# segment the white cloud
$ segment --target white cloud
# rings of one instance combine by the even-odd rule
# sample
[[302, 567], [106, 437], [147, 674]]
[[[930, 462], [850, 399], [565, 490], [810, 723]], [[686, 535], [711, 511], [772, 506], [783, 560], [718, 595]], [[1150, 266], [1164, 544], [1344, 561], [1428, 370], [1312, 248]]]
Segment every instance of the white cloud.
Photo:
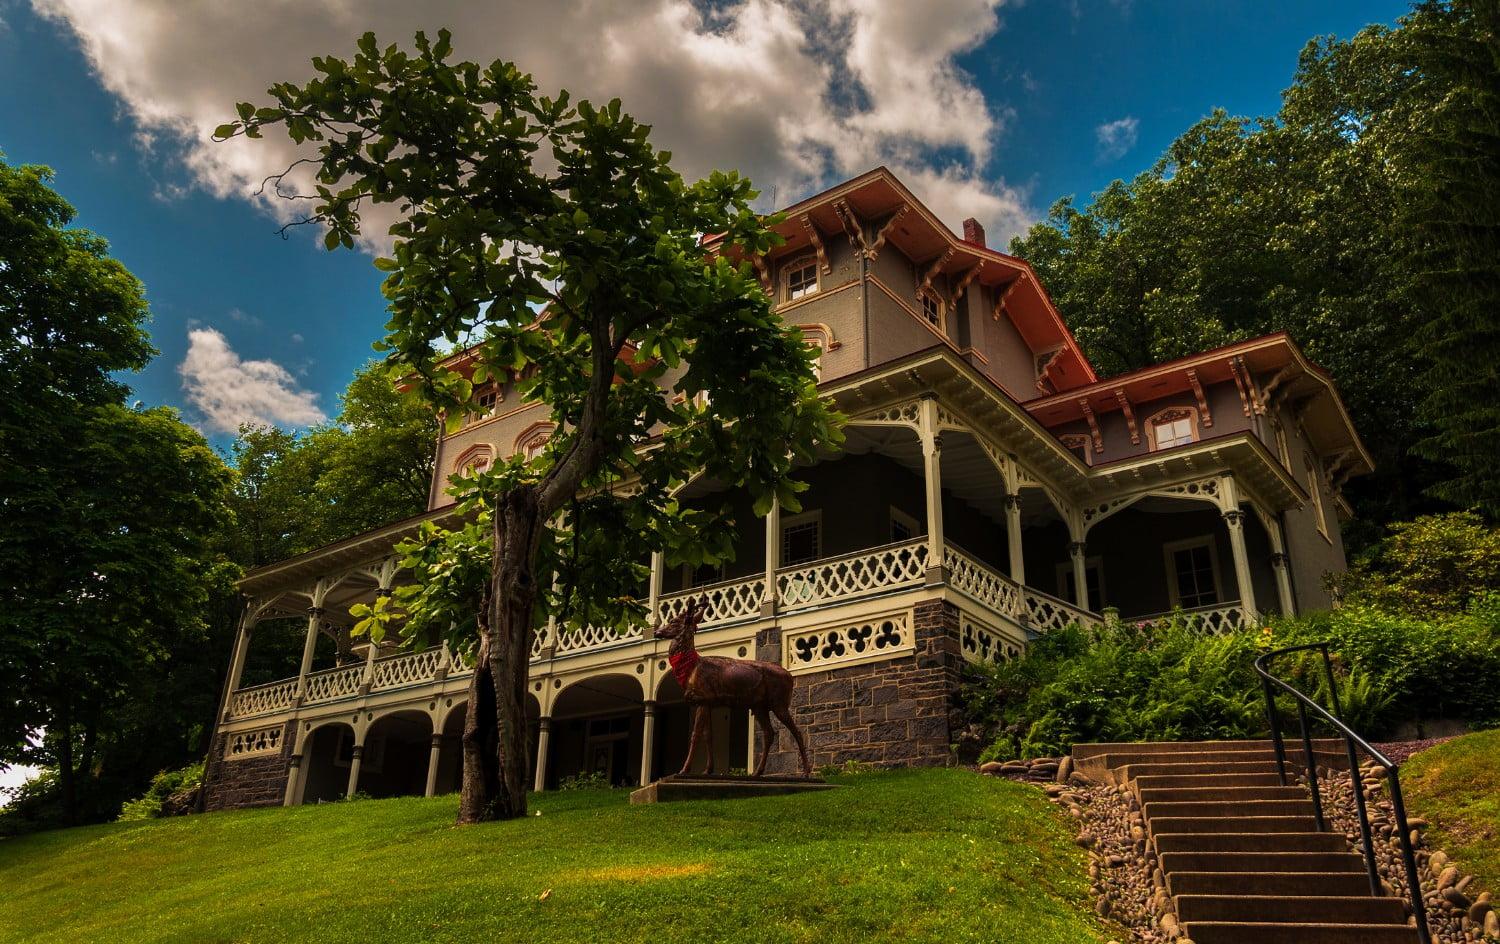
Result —
[[188, 403], [200, 413], [207, 431], [235, 433], [242, 424], [269, 424], [304, 427], [327, 418], [316, 404], [316, 393], [299, 389], [293, 376], [282, 366], [270, 360], [243, 360], [230, 346], [223, 334], [213, 328], [197, 328], [189, 331], [189, 348], [178, 369]]
[[[31, 0], [38, 11], [74, 30], [102, 83], [122, 101], [148, 141], [180, 143], [182, 160], [198, 184], [220, 196], [249, 196], [266, 175], [286, 167], [297, 153], [286, 140], [210, 142], [211, 129], [232, 117], [235, 101], [263, 101], [272, 82], [310, 78], [313, 55], [352, 56], [355, 38], [368, 28], [383, 42], [409, 43], [416, 29], [452, 28], [457, 56], [485, 62], [497, 57], [515, 60], [549, 93], [563, 87], [597, 101], [619, 96], [632, 114], [654, 125], [656, 143], [673, 151], [675, 164], [691, 179], [716, 168], [738, 168], [783, 204], [880, 163], [936, 181], [943, 191], [942, 217], [952, 225], [975, 214], [1001, 239], [1013, 229], [1018, 192], [985, 172], [1003, 128], [1003, 111], [992, 106], [954, 59], [995, 34], [1001, 0], [930, 0], [921, 4], [858, 0], [739, 0], [710, 8], [690, 0], [642, 0], [630, 3], [564, 3], [377, 0], [356, 5], [343, 0], [266, 0], [252, 18], [244, 5], [170, 0]], [[263, 196], [258, 198], [284, 221], [303, 207]], [[935, 199], [914, 180], [918, 195]]]
[[1100, 162], [1112, 161], [1121, 157], [1133, 149], [1137, 142], [1138, 134], [1138, 119], [1133, 116], [1127, 116], [1120, 119], [1102, 124], [1096, 127], [1096, 154]]

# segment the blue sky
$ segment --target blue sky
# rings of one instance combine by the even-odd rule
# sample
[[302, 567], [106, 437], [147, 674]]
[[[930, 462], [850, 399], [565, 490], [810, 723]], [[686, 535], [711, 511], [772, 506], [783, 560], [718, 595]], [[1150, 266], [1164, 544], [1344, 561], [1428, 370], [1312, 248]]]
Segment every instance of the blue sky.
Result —
[[[985, 221], [996, 244], [1066, 194], [1086, 195], [1145, 168], [1177, 134], [1216, 106], [1247, 115], [1274, 111], [1305, 41], [1318, 34], [1350, 35], [1371, 22], [1393, 23], [1406, 2], [1241, 3], [1041, 2], [1005, 6], [974, 0], [870, 9], [858, 0], [829, 0], [840, 25], [813, 44], [808, 10], [775, 0], [692, 8], [680, 0], [655, 0], [617, 15], [584, 10], [563, 26], [522, 4], [422, 6], [376, 2], [351, 15], [346, 6], [279, 0], [252, 16], [247, 5], [159, 0], [0, 0], [0, 146], [11, 163], [45, 163], [57, 170], [56, 186], [79, 210], [78, 223], [107, 236], [115, 253], [148, 287], [158, 358], [133, 384], [145, 403], [175, 405], [222, 446], [233, 423], [248, 416], [295, 427], [332, 413], [353, 369], [369, 358], [384, 321], [378, 278], [365, 252], [322, 252], [306, 230], [280, 239], [273, 208], [247, 195], [247, 182], [270, 170], [276, 151], [215, 151], [202, 132], [231, 115], [233, 102], [278, 79], [303, 77], [312, 51], [345, 53], [366, 26], [390, 40], [452, 22], [466, 58], [516, 57], [545, 86], [571, 83], [593, 98], [620, 93], [627, 107], [655, 125], [689, 172], [736, 165], [777, 189], [780, 203], [878, 163], [889, 163], [952, 224], [971, 211]], [[857, 83], [852, 110], [828, 103]]]

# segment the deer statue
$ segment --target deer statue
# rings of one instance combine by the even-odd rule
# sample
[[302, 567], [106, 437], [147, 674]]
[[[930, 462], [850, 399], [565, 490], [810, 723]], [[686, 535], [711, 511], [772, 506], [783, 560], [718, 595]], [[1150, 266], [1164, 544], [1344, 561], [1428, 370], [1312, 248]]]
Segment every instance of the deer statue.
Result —
[[753, 775], [761, 776], [777, 738], [770, 717], [773, 713], [790, 732], [798, 747], [803, 775], [810, 778], [812, 774], [804, 737], [789, 709], [795, 680], [781, 665], [769, 662], [700, 655], [695, 648], [694, 636], [706, 606], [696, 600], [689, 600], [681, 613], [654, 629], [655, 637], [671, 640], [668, 655], [671, 671], [683, 690], [685, 701], [695, 710], [687, 758], [677, 776], [688, 775], [700, 740], [705, 742], [707, 759], [705, 773], [712, 770], [711, 710], [718, 707], [745, 708], [752, 712], [765, 740]]

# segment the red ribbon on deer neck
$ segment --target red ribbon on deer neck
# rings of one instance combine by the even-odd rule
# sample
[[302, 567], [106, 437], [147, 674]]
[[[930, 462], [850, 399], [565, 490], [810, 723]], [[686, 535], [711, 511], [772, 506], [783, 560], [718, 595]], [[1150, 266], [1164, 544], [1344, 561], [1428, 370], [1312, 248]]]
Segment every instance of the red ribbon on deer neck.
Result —
[[700, 657], [696, 649], [689, 649], [684, 651], [669, 653], [668, 660], [673, 674], [680, 687], [685, 689], [694, 670], [699, 663]]

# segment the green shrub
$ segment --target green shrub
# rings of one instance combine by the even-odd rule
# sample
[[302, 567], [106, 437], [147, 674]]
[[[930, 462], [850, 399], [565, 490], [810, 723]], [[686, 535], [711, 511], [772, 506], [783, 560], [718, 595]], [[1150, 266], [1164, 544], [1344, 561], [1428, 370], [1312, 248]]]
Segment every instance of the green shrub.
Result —
[[573, 776], [561, 778], [558, 784], [558, 789], [563, 791], [609, 789], [611, 784], [605, 774], [599, 771], [579, 773]]
[[1421, 616], [1465, 612], [1479, 598], [1500, 590], [1500, 529], [1489, 526], [1477, 513], [1467, 511], [1425, 516], [1391, 525], [1387, 536], [1352, 562], [1348, 572], [1330, 577], [1329, 584], [1336, 597], [1349, 604], [1373, 606], [1391, 612]]
[[[1092, 631], [1073, 626], [1041, 637], [1018, 659], [998, 665], [972, 667], [962, 693], [962, 710], [969, 725], [980, 730], [981, 760], [1065, 754], [1074, 743], [1262, 737], [1268, 733], [1261, 684], [1251, 665], [1257, 656], [1273, 649], [1328, 640], [1345, 720], [1366, 737], [1383, 738], [1404, 723], [1440, 719], [1460, 720], [1474, 727], [1500, 726], [1500, 605], [1500, 595], [1477, 598], [1467, 612], [1428, 620], [1390, 614], [1369, 606], [1352, 606], [1217, 636], [1200, 634], [1179, 618], [1151, 624], [1113, 623]], [[1312, 652], [1283, 657], [1275, 663], [1278, 675], [1327, 706], [1330, 699], [1321, 657]], [[1295, 737], [1295, 705], [1289, 697], [1281, 699], [1280, 714]]]
[[163, 802], [174, 794], [201, 786], [205, 764], [201, 761], [176, 770], [159, 772], [152, 780], [150, 785], [142, 796], [124, 804], [118, 817], [120, 821], [142, 820], [161, 817]]

